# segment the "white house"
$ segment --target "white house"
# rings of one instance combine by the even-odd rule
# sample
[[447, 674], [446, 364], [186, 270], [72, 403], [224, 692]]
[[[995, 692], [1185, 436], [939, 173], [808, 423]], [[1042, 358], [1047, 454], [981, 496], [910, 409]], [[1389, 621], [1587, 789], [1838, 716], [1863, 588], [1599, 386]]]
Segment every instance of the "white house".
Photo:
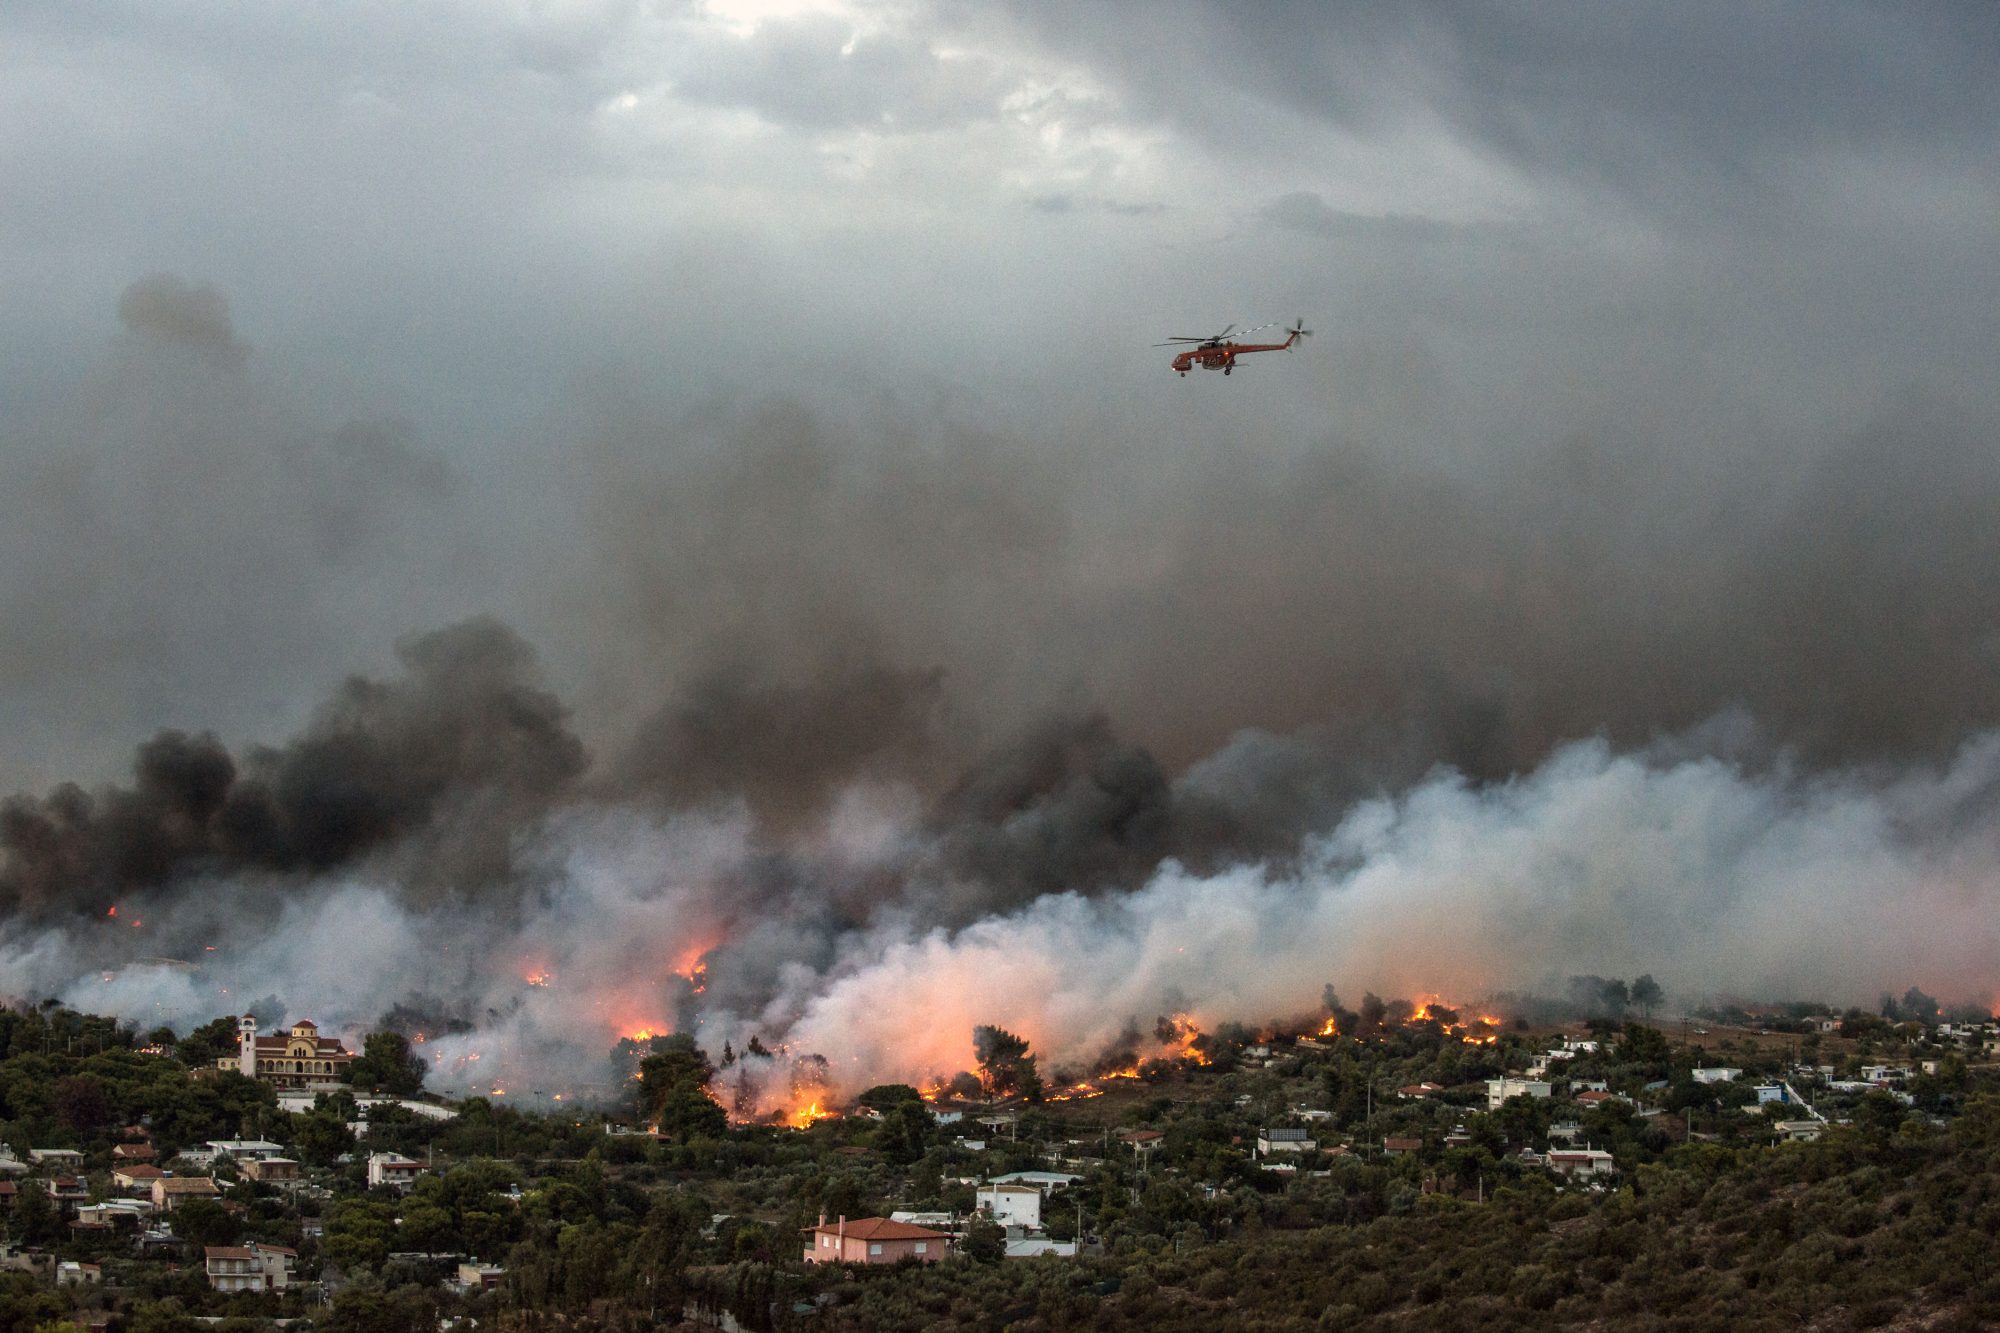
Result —
[[211, 1161], [224, 1157], [240, 1160], [261, 1159], [281, 1156], [285, 1150], [279, 1144], [261, 1140], [212, 1140], [206, 1142]]
[[1486, 1080], [1488, 1111], [1498, 1110], [1508, 1100], [1517, 1096], [1523, 1096], [1540, 1099], [1549, 1099], [1552, 1091], [1551, 1084], [1544, 1080], [1534, 1080], [1509, 1076], [1497, 1079]]
[[1033, 1185], [992, 1183], [980, 1186], [975, 1193], [975, 1207], [991, 1213], [995, 1221], [1005, 1226], [1018, 1226], [1033, 1232], [1041, 1227], [1042, 1192]]
[[1075, 1241], [1062, 1242], [1044, 1238], [1024, 1238], [1005, 1241], [1004, 1257], [1008, 1259], [1036, 1258], [1045, 1255], [1072, 1258], [1077, 1254], [1077, 1246]]
[[1741, 1076], [1742, 1070], [1737, 1068], [1723, 1067], [1714, 1067], [1710, 1068], [1696, 1068], [1690, 1072], [1694, 1082], [1705, 1085], [1732, 1082]]
[[370, 1188], [387, 1185], [396, 1188], [406, 1188], [426, 1169], [424, 1164], [393, 1152], [371, 1154], [368, 1159], [367, 1178]]
[[1767, 1084], [1757, 1086], [1754, 1090], [1757, 1106], [1770, 1104], [1787, 1102], [1787, 1095], [1783, 1086], [1778, 1084]]
[[1551, 1170], [1572, 1178], [1587, 1178], [1613, 1174], [1616, 1168], [1613, 1155], [1605, 1150], [1587, 1149], [1553, 1149], [1547, 1154], [1546, 1163]]
[[1052, 1171], [1024, 1170], [991, 1177], [991, 1184], [1021, 1184], [1032, 1185], [1046, 1192], [1066, 1187], [1084, 1179], [1079, 1175]]

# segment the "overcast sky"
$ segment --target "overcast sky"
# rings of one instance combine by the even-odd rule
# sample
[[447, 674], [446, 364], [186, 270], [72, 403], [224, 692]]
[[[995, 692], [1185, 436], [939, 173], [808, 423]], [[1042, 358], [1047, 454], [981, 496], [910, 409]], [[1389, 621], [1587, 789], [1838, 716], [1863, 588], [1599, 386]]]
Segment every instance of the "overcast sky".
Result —
[[[1990, 572], [2000, 322], [2000, 6], [1968, 4], [1411, 4], [757, 0], [364, 0], [253, 5], [10, 0], [0, 24], [0, 787], [109, 775], [153, 727], [216, 727], [233, 743], [284, 735], [345, 671], [386, 667], [399, 636], [494, 611], [534, 642], [598, 748], [691, 673], [737, 653], [817, 667], [827, 641], [973, 681], [961, 701], [1106, 703], [1141, 732], [1155, 692], [1185, 759], [1245, 725], [1297, 726], [1315, 714], [1304, 684], [1251, 686], [1219, 647], [1170, 682], [1094, 664], [1169, 661], [1247, 599], [1262, 624], [1286, 621], [1324, 538], [1347, 560], [1412, 566], [1442, 533], [1543, 529], [1574, 487], [1592, 495], [1585, 552], [1681, 561], [1806, 493], [1813, 542], [1876, 523], [1941, 544], [1844, 554], [1890, 610], [1924, 603], [1966, 673], [2000, 664], [1991, 600], [1956, 618]], [[1233, 376], [1169, 376], [1162, 338], [1303, 315], [1317, 335], [1296, 355], [1255, 358]], [[1355, 633], [1411, 639], [1396, 661], [1513, 680], [1535, 660], [1506, 643], [1511, 601], [1470, 645], [1371, 612]], [[1327, 532], [1321, 510], [1268, 530], [1299, 477], [1392, 479], [1367, 539]], [[1850, 630], [1807, 633], [1742, 677], [1666, 685], [1676, 725], [1732, 704]], [[1411, 619], [1480, 607], [1476, 542], [1438, 573], [1459, 592]], [[1757, 607], [1825, 593], [1790, 547]], [[1706, 592], [1638, 581], [1606, 595], [1654, 597], [1692, 626]], [[1179, 600], [1192, 560], [1225, 566], [1252, 530], [1234, 580]], [[1993, 722], [1990, 694], [1929, 728]], [[1585, 706], [1546, 725], [1572, 735], [1603, 721]], [[1310, 635], [1263, 654], [1312, 654]]]

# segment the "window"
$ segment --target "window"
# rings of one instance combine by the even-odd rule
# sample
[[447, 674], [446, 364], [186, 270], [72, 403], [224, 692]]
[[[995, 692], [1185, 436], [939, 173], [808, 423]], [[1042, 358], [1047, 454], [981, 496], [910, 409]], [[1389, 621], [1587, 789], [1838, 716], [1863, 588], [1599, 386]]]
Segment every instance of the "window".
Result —
[[927, 1242], [923, 1241], [919, 1241], [914, 1243], [914, 1253], [921, 1255], [927, 1253]]
[[868, 1253], [872, 1256], [878, 1256], [882, 1254], [882, 1245], [879, 1243], [870, 1243], [868, 1247]]

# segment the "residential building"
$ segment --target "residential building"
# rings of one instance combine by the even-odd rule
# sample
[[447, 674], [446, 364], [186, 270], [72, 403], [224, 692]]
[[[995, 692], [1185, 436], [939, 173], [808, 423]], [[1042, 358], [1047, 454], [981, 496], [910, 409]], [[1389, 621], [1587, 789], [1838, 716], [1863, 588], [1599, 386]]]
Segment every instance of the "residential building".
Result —
[[239, 1164], [244, 1179], [270, 1184], [287, 1184], [299, 1182], [302, 1177], [300, 1162], [283, 1157], [250, 1158]]
[[1423, 1146], [1423, 1139], [1414, 1137], [1384, 1137], [1383, 1148], [1386, 1155], [1397, 1156], [1420, 1151]]
[[506, 1270], [503, 1266], [474, 1263], [461, 1263], [458, 1267], [454, 1285], [463, 1293], [498, 1290], [505, 1280]]
[[43, 1171], [73, 1171], [82, 1169], [85, 1160], [82, 1151], [65, 1148], [31, 1148], [28, 1155], [30, 1162], [35, 1169]]
[[111, 1153], [114, 1165], [129, 1162], [153, 1162], [156, 1157], [156, 1149], [149, 1143], [122, 1143], [113, 1147]]
[[1059, 1257], [1075, 1257], [1078, 1244], [1074, 1241], [1065, 1242], [1052, 1240], [1045, 1237], [1025, 1237], [1007, 1240], [1005, 1244], [1004, 1257], [1008, 1259], [1027, 1259], [1040, 1257], [1045, 1255]]
[[261, 1140], [216, 1140], [206, 1142], [211, 1161], [219, 1158], [228, 1157], [240, 1162], [252, 1159], [280, 1156], [285, 1149], [277, 1143]]
[[101, 1283], [102, 1277], [99, 1264], [67, 1260], [62, 1260], [56, 1265], [56, 1286], [94, 1284]]
[[1544, 1080], [1528, 1079], [1509, 1076], [1503, 1078], [1487, 1080], [1487, 1107], [1489, 1111], [1498, 1110], [1508, 1100], [1518, 1095], [1547, 1100], [1551, 1095], [1551, 1084]]
[[1742, 1075], [1742, 1069], [1729, 1067], [1714, 1067], [1710, 1068], [1696, 1068], [1690, 1072], [1694, 1082], [1704, 1085], [1734, 1081]]
[[372, 1154], [368, 1157], [367, 1178], [370, 1187], [387, 1186], [400, 1189], [407, 1188], [426, 1169], [424, 1164], [396, 1153], [389, 1152]]
[[990, 1213], [995, 1221], [1005, 1226], [1038, 1230], [1041, 1225], [1042, 1193], [1034, 1185], [990, 1183], [978, 1187], [975, 1193], [975, 1207]]
[[939, 1231], [877, 1217], [850, 1220], [843, 1218], [833, 1223], [823, 1223], [806, 1231], [809, 1241], [803, 1256], [805, 1262], [828, 1263], [891, 1264], [909, 1258], [925, 1264], [943, 1259], [949, 1251], [952, 1238]]
[[1575, 1149], [1551, 1150], [1546, 1156], [1546, 1164], [1553, 1171], [1572, 1178], [1588, 1178], [1613, 1174], [1616, 1169], [1613, 1155], [1605, 1150], [1587, 1149]]
[[152, 1196], [155, 1212], [170, 1212], [181, 1203], [192, 1198], [216, 1199], [221, 1192], [215, 1181], [208, 1176], [190, 1176], [184, 1177], [164, 1176], [151, 1181]]
[[1274, 1127], [1260, 1130], [1257, 1140], [1257, 1151], [1260, 1156], [1269, 1156], [1276, 1153], [1305, 1153], [1317, 1150], [1317, 1142], [1304, 1128], [1288, 1127]]
[[156, 1166], [146, 1163], [115, 1167], [112, 1174], [113, 1182], [118, 1189], [129, 1192], [150, 1194], [153, 1181], [164, 1178], [166, 1173]]
[[962, 1230], [962, 1218], [958, 1215], [950, 1212], [930, 1211], [898, 1210], [891, 1213], [890, 1220], [899, 1223], [934, 1229], [955, 1236]]
[[218, 1059], [216, 1068], [237, 1072], [284, 1089], [333, 1089], [342, 1085], [341, 1077], [356, 1058], [337, 1039], [320, 1037], [316, 1024], [307, 1019], [294, 1023], [287, 1033], [265, 1037], [257, 1036], [257, 1020], [247, 1014], [238, 1020], [239, 1053]]
[[212, 1288], [223, 1293], [282, 1291], [288, 1286], [296, 1251], [283, 1247], [252, 1242], [240, 1247], [206, 1247], [205, 1252], [207, 1278]]
[[1081, 1175], [1059, 1172], [1032, 1170], [1022, 1170], [992, 1177], [991, 1184], [1020, 1184], [1033, 1185], [1046, 1192], [1067, 1187], [1084, 1179]]
[[92, 1204], [86, 1203], [78, 1206], [72, 1226], [77, 1229], [102, 1231], [118, 1226], [132, 1226], [135, 1230], [152, 1212], [149, 1202], [143, 1200], [119, 1199]]

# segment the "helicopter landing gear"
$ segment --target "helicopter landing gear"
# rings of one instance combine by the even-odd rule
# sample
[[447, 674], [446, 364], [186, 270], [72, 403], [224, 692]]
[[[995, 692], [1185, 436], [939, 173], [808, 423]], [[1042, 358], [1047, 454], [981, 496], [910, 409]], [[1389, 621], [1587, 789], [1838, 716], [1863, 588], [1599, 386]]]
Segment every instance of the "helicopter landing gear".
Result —
[[1230, 366], [1225, 366], [1222, 371], [1226, 376], [1231, 374], [1234, 368]]

